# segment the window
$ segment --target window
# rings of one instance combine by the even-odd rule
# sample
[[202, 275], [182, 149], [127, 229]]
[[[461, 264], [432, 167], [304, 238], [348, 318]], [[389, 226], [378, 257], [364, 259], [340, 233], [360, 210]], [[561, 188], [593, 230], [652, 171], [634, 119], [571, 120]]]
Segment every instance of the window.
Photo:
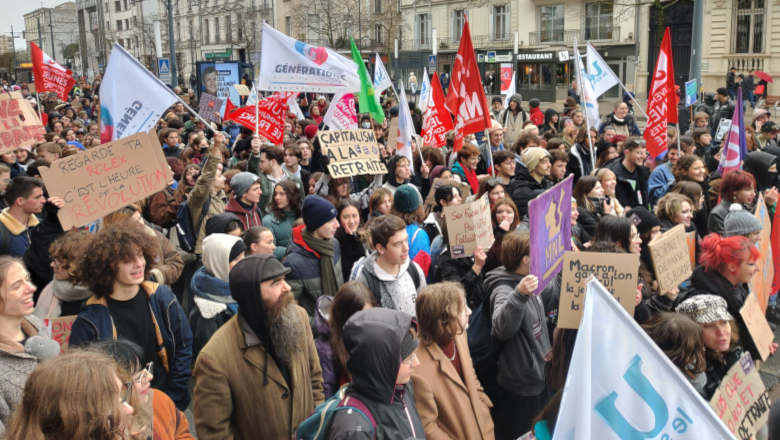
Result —
[[418, 40], [417, 49], [430, 49], [431, 45], [431, 27], [430, 14], [427, 13], [423, 14], [417, 14], [415, 29], [415, 39]]
[[451, 42], [459, 42], [463, 33], [463, 29], [465, 22], [466, 10], [452, 10], [451, 31]]
[[137, 27], [138, 25], [138, 21], [137, 16], [133, 16], [133, 20], [132, 25], [133, 27]]
[[209, 25], [209, 21], [208, 19], [204, 19], [203, 23], [203, 44], [210, 44]]
[[181, 41], [181, 29], [180, 22], [177, 22], [176, 25], [176, 39], [177, 41]]
[[285, 19], [285, 34], [288, 36], [292, 36], [292, 17], [290, 16], [286, 16]]
[[122, 30], [122, 20], [116, 20], [116, 29], [118, 30]]
[[238, 39], [239, 41], [243, 40], [243, 28], [240, 26], [238, 26], [237, 29], [237, 33]]
[[217, 16], [215, 19], [214, 17], [215, 33], [215, 41], [216, 43], [220, 43], [220, 30], [219, 19]]
[[123, 47], [124, 47], [124, 40], [122, 39], [118, 39], [118, 44]]
[[136, 36], [135, 38], [134, 36], [135, 42], [134, 46], [137, 48], [139, 47], [139, 37]]
[[307, 34], [307, 38], [310, 44], [318, 45], [317, 41], [318, 35], [316, 29], [319, 25], [320, 20], [318, 14], [308, 14], [308, 20], [309, 28]]
[[734, 0], [732, 35], [732, 53], [764, 53], [764, 43], [766, 8], [766, 0]]
[[490, 11], [491, 15], [490, 20], [490, 40], [509, 40], [509, 11], [510, 7], [508, 3], [507, 5], [497, 6], [493, 6]]
[[124, 29], [130, 29], [129, 24], [129, 19], [125, 19], [124, 22]]
[[[117, 0], [116, 2], [115, 0], [115, 10], [117, 11], [121, 11], [121, 2]], [[106, 4], [106, 9], [108, 9], [108, 7]]]
[[383, 37], [383, 27], [381, 24], [377, 24], [374, 28], [374, 38], [375, 42], [382, 42], [383, 40], [382, 35]]
[[[108, 7], [109, 3], [107, 2], [106, 1], [104, 11], [107, 12], [109, 11], [109, 5]], [[118, 2], [117, 3], [118, 5]], [[118, 9], [118, 6], [117, 7]]]
[[540, 37], [539, 41], [544, 43], [549, 42], [560, 42], [564, 41], [564, 5], [553, 5], [551, 6], [544, 6], [540, 7]]
[[345, 40], [349, 40], [354, 34], [354, 21], [351, 15], [347, 14], [345, 19], [344, 34], [344, 36]]
[[226, 18], [225, 29], [226, 27], [226, 41], [228, 42], [232, 42], [232, 28], [231, 23], [232, 25], [232, 18], [229, 14]]
[[611, 40], [613, 35], [613, 29], [612, 25], [613, 19], [613, 5], [607, 3], [595, 2], [585, 4], [586, 11], [585, 26], [585, 41], [596, 40]]
[[382, 12], [382, 0], [374, 0], [374, 13], [381, 14]]
[[90, 12], [89, 13], [89, 17], [90, 27], [92, 31], [96, 31], [98, 28], [98, 15], [96, 11], [92, 11]]
[[124, 10], [130, 9], [128, 7], [128, 0], [123, 0], [123, 2]]

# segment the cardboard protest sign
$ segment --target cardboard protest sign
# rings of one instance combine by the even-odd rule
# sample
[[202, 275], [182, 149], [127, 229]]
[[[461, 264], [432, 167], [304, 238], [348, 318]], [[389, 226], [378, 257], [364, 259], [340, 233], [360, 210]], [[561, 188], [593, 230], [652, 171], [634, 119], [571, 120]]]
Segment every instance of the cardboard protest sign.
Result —
[[484, 194], [482, 198], [474, 202], [453, 206], [444, 207], [443, 214], [445, 218], [452, 258], [462, 258], [472, 256], [478, 247], [482, 247], [486, 251], [491, 247], [495, 239], [493, 233], [488, 195]]
[[537, 276], [539, 283], [536, 293], [539, 294], [550, 281], [562, 268], [564, 252], [571, 250], [571, 204], [573, 175], [568, 178], [529, 202], [529, 224], [531, 240], [530, 245], [531, 262], [530, 267], [530, 274]]
[[754, 341], [762, 360], [766, 361], [770, 355], [769, 348], [770, 344], [774, 341], [774, 335], [769, 325], [763, 312], [759, 306], [758, 300], [754, 294], [750, 294], [746, 299], [740, 313], [750, 334]]
[[758, 430], [768, 422], [770, 406], [769, 393], [765, 387], [750, 355], [747, 351], [739, 361], [730, 368], [710, 401], [710, 405], [720, 419], [737, 438], [743, 440], [748, 440], [756, 434]]
[[632, 317], [634, 313], [639, 263], [639, 254], [579, 252], [568, 251], [564, 253], [563, 268], [558, 320], [558, 327], [575, 329], [579, 328], [584, 308], [585, 294], [588, 280], [592, 274]]
[[387, 145], [389, 150], [391, 148], [395, 149], [397, 145], [398, 131], [398, 117], [393, 117], [390, 122], [388, 130], [388, 137], [386, 145]]
[[442, 178], [436, 178], [433, 182], [424, 207], [426, 216], [432, 212], [435, 205], [436, 205], [435, 194], [436, 190], [443, 185], [447, 185], [448, 184], [460, 188], [461, 198], [464, 202], [471, 194], [471, 186], [466, 182], [458, 182], [454, 180]]
[[318, 131], [318, 138], [320, 143], [322, 154], [329, 158], [328, 167], [332, 178], [341, 178], [359, 175], [387, 174], [387, 170], [380, 158], [379, 146], [373, 131], [369, 129], [348, 129], [350, 130]]
[[83, 107], [80, 99], [77, 97], [72, 100], [70, 104], [74, 109], [76, 111], [78, 111], [82, 109]]
[[77, 317], [77, 315], [55, 318], [50, 318], [44, 319], [44, 324], [51, 339], [57, 341], [61, 347], [61, 353], [65, 353], [67, 351], [69, 344], [69, 339], [73, 323]]
[[659, 288], [659, 293], [663, 294], [676, 287], [692, 275], [691, 260], [689, 254], [689, 250], [684, 225], [680, 224], [664, 233], [660, 237], [648, 244], [655, 269], [655, 273]]
[[173, 179], [173, 175], [168, 165], [157, 137], [144, 131], [135, 135], [101, 145], [78, 154], [54, 161], [51, 166], [38, 168], [50, 195], [58, 197], [65, 201], [65, 207], [59, 210], [58, 215], [64, 231], [74, 226], [80, 227], [164, 189]]
[[696, 268], [695, 253], [695, 248], [697, 239], [696, 238], [696, 232], [694, 231], [686, 234], [686, 240], [688, 248], [690, 259], [691, 264], [691, 268]]
[[756, 262], [757, 270], [750, 283], [751, 291], [755, 293], [761, 310], [765, 313], [768, 303], [769, 297], [772, 293], [772, 286], [775, 272], [773, 263], [774, 259], [771, 244], [771, 240], [772, 224], [770, 220], [770, 215], [762, 196], [760, 194], [756, 208], [755, 216], [761, 223], [763, 227], [761, 231], [760, 239], [757, 245], [760, 256]]
[[246, 96], [250, 95], [250, 90], [246, 85], [240, 84], [233, 84], [234, 88], [238, 91], [240, 97], [241, 96]]
[[206, 93], [202, 93], [200, 99], [198, 115], [207, 121], [217, 123], [221, 121], [221, 111], [223, 100], [215, 96]]
[[23, 98], [21, 92], [0, 93], [0, 153], [10, 150], [14, 150], [24, 146], [45, 142], [44, 136], [46, 132], [31, 105], [29, 101]]

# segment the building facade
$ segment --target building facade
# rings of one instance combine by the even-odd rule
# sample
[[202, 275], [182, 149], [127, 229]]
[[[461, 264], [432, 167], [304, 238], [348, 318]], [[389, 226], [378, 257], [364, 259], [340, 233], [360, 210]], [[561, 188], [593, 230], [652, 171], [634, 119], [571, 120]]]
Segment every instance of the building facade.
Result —
[[63, 51], [69, 44], [79, 43], [79, 29], [77, 23], [76, 3], [72, 2], [67, 2], [52, 8], [40, 8], [24, 15], [25, 27], [25, 37], [27, 41], [33, 41], [45, 52], [58, 62], [64, 65], [66, 61]]
[[11, 52], [13, 51], [14, 46], [13, 37], [7, 35], [4, 35], [0, 36], [0, 54]]

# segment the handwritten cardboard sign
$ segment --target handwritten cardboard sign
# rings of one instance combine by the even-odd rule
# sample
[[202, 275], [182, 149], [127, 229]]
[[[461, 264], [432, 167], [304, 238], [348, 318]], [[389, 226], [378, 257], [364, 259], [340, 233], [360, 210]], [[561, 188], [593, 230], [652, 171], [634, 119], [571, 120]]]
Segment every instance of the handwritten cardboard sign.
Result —
[[710, 401], [710, 405], [716, 414], [737, 438], [743, 440], [748, 440], [756, 434], [759, 429], [767, 423], [769, 415], [770, 403], [769, 394], [762, 381], [750, 354], [746, 352], [739, 361], [730, 368]]
[[462, 258], [472, 256], [478, 247], [482, 247], [486, 251], [493, 245], [494, 239], [488, 195], [484, 194], [482, 198], [474, 202], [453, 206], [444, 207], [443, 214], [445, 218], [452, 258]]
[[318, 137], [323, 154], [329, 157], [329, 170], [332, 178], [341, 178], [359, 175], [387, 174], [385, 164], [381, 161], [379, 147], [373, 131], [368, 129], [350, 129], [345, 130], [319, 131]]
[[530, 266], [530, 273], [538, 277], [539, 283], [536, 293], [539, 294], [550, 281], [562, 269], [564, 252], [571, 250], [571, 204], [573, 175], [569, 177], [529, 202], [529, 226], [531, 239], [530, 246], [531, 261]]
[[562, 276], [561, 294], [559, 306], [558, 327], [575, 329], [579, 328], [583, 310], [587, 283], [591, 275], [598, 279], [632, 317], [634, 313], [636, 293], [638, 281], [639, 254], [580, 252], [569, 251], [564, 253]]
[[432, 212], [435, 205], [436, 205], [435, 194], [436, 190], [442, 186], [448, 184], [460, 188], [461, 198], [464, 202], [471, 194], [471, 186], [466, 182], [458, 182], [454, 180], [443, 178], [436, 178], [433, 182], [429, 193], [425, 203], [425, 214], [426, 216]]
[[200, 98], [198, 115], [208, 121], [217, 123], [221, 121], [221, 110], [223, 102], [223, 99], [217, 97], [206, 93], [202, 93]]
[[56, 318], [44, 319], [44, 324], [51, 339], [57, 341], [61, 347], [61, 353], [65, 353], [67, 351], [69, 344], [69, 339], [73, 323], [78, 315], [69, 316]]
[[648, 244], [655, 269], [655, 273], [659, 288], [661, 294], [668, 292], [690, 277], [692, 273], [691, 262], [686, 234], [684, 225], [680, 224], [666, 232], [660, 237]]
[[761, 310], [766, 313], [769, 297], [772, 293], [772, 285], [774, 277], [773, 253], [771, 243], [771, 239], [772, 225], [769, 212], [763, 199], [763, 195], [759, 195], [758, 203], [756, 207], [755, 216], [763, 226], [757, 246], [759, 251], [760, 256], [756, 262], [757, 270], [750, 282], [751, 291], [755, 293]]
[[696, 238], [696, 232], [695, 231], [686, 234], [686, 238], [690, 259], [692, 269], [696, 267], [696, 263], [695, 248], [697, 239]]
[[388, 138], [386, 143], [388, 150], [397, 151], [398, 123], [398, 117], [393, 117], [390, 122], [388, 130]]
[[756, 295], [750, 294], [746, 299], [740, 313], [750, 334], [754, 341], [762, 360], [766, 361], [770, 355], [769, 348], [770, 344], [774, 341], [774, 335], [768, 323], [764, 314], [759, 305]]
[[80, 227], [164, 189], [174, 179], [157, 137], [148, 133], [142, 132], [131, 136], [101, 145], [78, 154], [54, 161], [51, 166], [38, 168], [50, 195], [58, 197], [65, 201], [65, 207], [59, 210], [58, 216], [65, 231], [73, 226]]
[[29, 101], [23, 98], [21, 92], [0, 93], [0, 153], [26, 146], [35, 144], [45, 142], [44, 136], [46, 132], [31, 105]]
[[250, 95], [250, 90], [246, 85], [240, 84], [233, 84], [234, 87], [238, 92], [240, 96], [246, 96]]

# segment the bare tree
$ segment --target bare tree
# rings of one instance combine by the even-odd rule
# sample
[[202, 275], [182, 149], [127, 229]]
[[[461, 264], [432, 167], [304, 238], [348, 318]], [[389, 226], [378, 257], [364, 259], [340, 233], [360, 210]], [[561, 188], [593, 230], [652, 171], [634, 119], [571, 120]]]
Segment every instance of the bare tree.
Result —
[[[400, 7], [400, 3], [396, 0], [372, 0], [370, 6], [370, 16], [368, 22], [368, 35], [372, 43], [372, 48], [379, 52], [389, 54], [394, 51], [394, 42], [396, 39], [400, 40], [403, 35], [413, 32], [411, 25], [403, 19]], [[388, 57], [387, 71], [392, 71], [392, 57]]]
[[358, 20], [357, 12], [358, 8], [356, 0], [297, 0], [292, 8], [292, 20], [294, 28], [302, 32], [292, 37], [301, 40], [307, 41], [314, 45], [327, 46], [344, 49], [349, 47], [349, 39], [357, 34]]

